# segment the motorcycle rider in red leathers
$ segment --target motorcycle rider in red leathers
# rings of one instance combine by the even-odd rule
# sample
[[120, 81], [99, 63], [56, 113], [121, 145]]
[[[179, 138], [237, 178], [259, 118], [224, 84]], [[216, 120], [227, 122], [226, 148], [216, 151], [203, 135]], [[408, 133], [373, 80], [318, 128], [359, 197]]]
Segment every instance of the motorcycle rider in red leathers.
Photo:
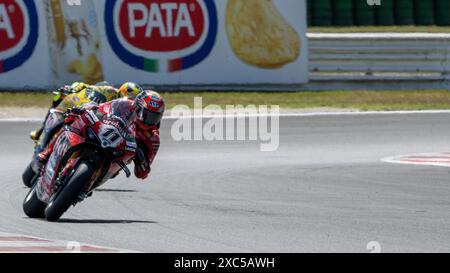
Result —
[[[98, 105], [90, 105], [80, 108], [74, 108], [68, 111], [74, 114], [81, 114], [88, 110], [93, 110], [100, 119], [106, 115], [111, 115], [113, 107], [117, 110], [118, 108], [125, 112], [130, 112], [134, 113], [131, 119], [131, 125], [128, 125], [129, 135], [135, 137], [137, 145], [136, 155], [133, 160], [135, 165], [134, 173], [137, 178], [146, 179], [151, 171], [150, 167], [158, 151], [160, 145], [159, 130], [159, 126], [165, 109], [165, 105], [162, 96], [153, 90], [146, 90], [142, 92], [133, 100], [126, 98], [117, 99], [109, 102]], [[52, 152], [57, 139], [58, 133], [43, 152], [39, 154], [40, 160], [44, 165]], [[71, 123], [71, 117], [66, 118], [66, 123]]]
[[151, 169], [150, 167], [159, 149], [160, 145], [159, 126], [165, 110], [165, 104], [161, 95], [154, 91], [150, 90], [146, 90], [138, 95], [134, 101], [134, 105], [137, 115], [135, 124], [136, 126], [136, 140], [138, 147], [138, 155], [134, 158], [135, 167], [134, 174], [141, 179], [146, 179]]

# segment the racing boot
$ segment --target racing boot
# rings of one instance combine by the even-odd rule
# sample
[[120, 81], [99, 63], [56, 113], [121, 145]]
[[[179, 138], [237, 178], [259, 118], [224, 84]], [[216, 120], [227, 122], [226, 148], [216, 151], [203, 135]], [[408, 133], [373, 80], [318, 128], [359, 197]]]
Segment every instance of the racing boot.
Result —
[[30, 132], [30, 138], [35, 142], [37, 142], [39, 139], [42, 133], [43, 129], [42, 127], [38, 129]]

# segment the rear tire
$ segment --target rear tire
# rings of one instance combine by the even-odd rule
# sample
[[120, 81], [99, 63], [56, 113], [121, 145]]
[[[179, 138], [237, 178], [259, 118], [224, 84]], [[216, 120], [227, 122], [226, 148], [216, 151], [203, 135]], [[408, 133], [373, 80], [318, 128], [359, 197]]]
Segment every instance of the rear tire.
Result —
[[26, 187], [31, 188], [33, 185], [36, 179], [34, 178], [38, 175], [37, 174], [33, 169], [32, 166], [32, 162], [28, 164], [22, 175], [23, 182]]
[[36, 191], [37, 186], [33, 186], [30, 190], [25, 198], [23, 202], [23, 210], [26, 215], [31, 218], [44, 218], [45, 214], [44, 213], [46, 206], [46, 204], [38, 199]]
[[45, 218], [49, 221], [58, 221], [59, 219], [76, 200], [86, 185], [86, 184], [95, 172], [95, 168], [91, 166], [88, 162], [82, 161], [78, 166], [75, 172], [65, 186], [50, 202], [45, 209]]

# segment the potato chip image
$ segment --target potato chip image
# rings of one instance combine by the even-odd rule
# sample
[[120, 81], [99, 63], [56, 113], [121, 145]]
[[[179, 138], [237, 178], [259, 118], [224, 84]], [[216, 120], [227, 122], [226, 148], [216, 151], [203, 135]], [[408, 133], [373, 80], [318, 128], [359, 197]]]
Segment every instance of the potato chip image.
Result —
[[98, 60], [96, 54], [90, 54], [87, 58], [86, 63], [79, 60], [75, 60], [70, 62], [67, 68], [67, 72], [81, 75], [83, 82], [90, 84], [94, 84], [98, 82], [103, 81], [104, 78], [102, 66]]
[[289, 25], [273, 4], [272, 0], [229, 0], [226, 9], [226, 28], [231, 47], [237, 56], [246, 63], [263, 68], [278, 68], [296, 60], [300, 54], [301, 41], [299, 36], [295, 29]]
[[81, 74], [83, 70], [84, 65], [82, 61], [80, 60], [76, 60], [72, 61], [68, 64], [67, 71], [71, 73]]
[[94, 54], [90, 54], [87, 59], [87, 61], [85, 64], [85, 68], [82, 74], [83, 78], [84, 81], [93, 84], [99, 82], [103, 80], [103, 71], [102, 66], [98, 60], [96, 55]]

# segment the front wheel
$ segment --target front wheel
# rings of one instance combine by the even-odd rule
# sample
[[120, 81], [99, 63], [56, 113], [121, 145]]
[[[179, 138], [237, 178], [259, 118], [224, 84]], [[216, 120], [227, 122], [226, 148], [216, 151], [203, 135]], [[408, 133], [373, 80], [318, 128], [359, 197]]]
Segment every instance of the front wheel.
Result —
[[57, 221], [77, 199], [84, 188], [94, 173], [95, 169], [90, 163], [83, 161], [78, 166], [76, 170], [72, 176], [62, 190], [53, 198], [52, 198], [50, 202], [45, 209], [45, 218], [49, 221]]
[[36, 191], [37, 186], [33, 186], [28, 193], [23, 202], [23, 210], [26, 215], [31, 218], [44, 218], [44, 213], [46, 205], [45, 203], [38, 199]]

